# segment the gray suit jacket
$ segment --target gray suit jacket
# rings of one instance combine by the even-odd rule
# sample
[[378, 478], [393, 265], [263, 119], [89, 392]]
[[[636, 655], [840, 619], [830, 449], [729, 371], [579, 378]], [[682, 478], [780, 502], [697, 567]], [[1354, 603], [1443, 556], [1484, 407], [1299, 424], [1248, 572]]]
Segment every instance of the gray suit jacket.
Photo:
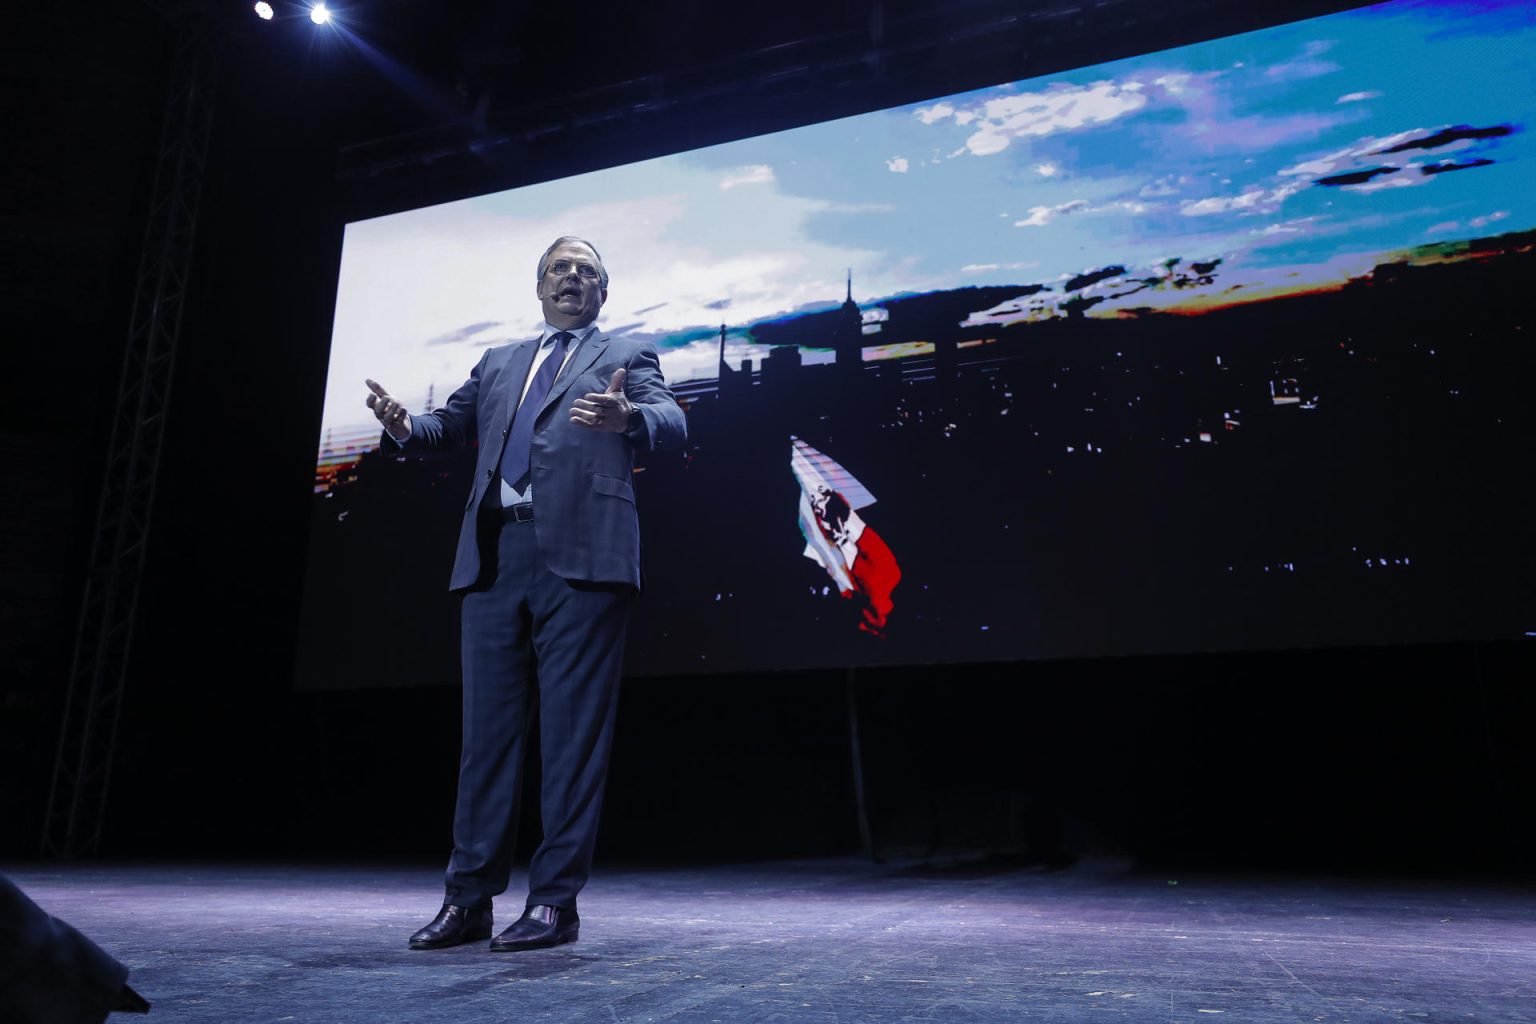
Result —
[[[680, 449], [686, 438], [686, 419], [663, 379], [654, 347], [649, 344], [610, 337], [600, 331], [593, 333], [569, 359], [537, 413], [530, 460], [536, 511], [534, 523], [540, 553], [550, 571], [567, 579], [640, 585], [640, 543], [632, 476], [635, 449]], [[450, 590], [472, 587], [481, 573], [476, 514], [488, 487], [499, 487], [498, 468], [504, 441], [538, 344], [535, 340], [488, 349], [465, 382], [437, 411], [412, 416], [412, 434], [405, 444], [441, 447], [480, 442], [473, 482], [464, 510]], [[602, 432], [571, 423], [567, 411], [575, 399], [587, 393], [605, 391], [615, 369], [626, 368], [625, 392], [643, 420], [625, 434]]]

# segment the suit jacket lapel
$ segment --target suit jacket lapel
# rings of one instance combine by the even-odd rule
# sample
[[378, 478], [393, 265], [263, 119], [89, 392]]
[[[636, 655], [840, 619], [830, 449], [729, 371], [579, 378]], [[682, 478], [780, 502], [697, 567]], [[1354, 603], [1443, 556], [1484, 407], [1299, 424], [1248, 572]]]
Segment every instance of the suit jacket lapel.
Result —
[[499, 424], [504, 429], [510, 426], [520, 400], [534, 356], [538, 349], [539, 341], [535, 340], [516, 344], [509, 356], [507, 364], [501, 376], [502, 386], [506, 389], [503, 398], [503, 413]]
[[571, 384], [592, 366], [609, 341], [609, 337], [600, 331], [596, 331], [580, 345], [563, 368], [551, 387], [544, 403], [540, 408], [540, 415], [559, 399], [570, 388]]

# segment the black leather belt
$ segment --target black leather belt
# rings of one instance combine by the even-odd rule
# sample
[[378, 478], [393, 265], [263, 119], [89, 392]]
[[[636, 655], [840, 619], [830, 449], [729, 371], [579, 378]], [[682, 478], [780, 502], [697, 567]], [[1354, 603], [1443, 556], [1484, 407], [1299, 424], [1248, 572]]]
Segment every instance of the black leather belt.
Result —
[[525, 502], [503, 507], [499, 510], [499, 515], [502, 522], [530, 522], [534, 519], [533, 503]]

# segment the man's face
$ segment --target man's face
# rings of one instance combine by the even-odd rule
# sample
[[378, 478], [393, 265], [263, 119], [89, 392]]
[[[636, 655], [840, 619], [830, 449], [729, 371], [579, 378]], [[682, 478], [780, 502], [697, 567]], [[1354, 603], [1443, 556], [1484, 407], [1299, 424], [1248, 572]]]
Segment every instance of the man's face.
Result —
[[537, 294], [541, 301], [544, 318], [554, 328], [566, 330], [584, 327], [595, 319], [607, 296], [599, 276], [583, 276], [582, 269], [599, 270], [600, 264], [596, 255], [589, 247], [576, 243], [562, 243], [549, 254], [546, 271], [537, 284]]

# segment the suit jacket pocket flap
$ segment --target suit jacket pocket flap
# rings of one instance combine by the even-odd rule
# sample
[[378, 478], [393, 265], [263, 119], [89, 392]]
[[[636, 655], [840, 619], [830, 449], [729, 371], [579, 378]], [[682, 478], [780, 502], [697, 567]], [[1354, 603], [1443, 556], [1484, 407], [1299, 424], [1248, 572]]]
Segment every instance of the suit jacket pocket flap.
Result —
[[597, 474], [592, 475], [592, 484], [594, 491], [624, 499], [633, 502], [634, 498], [632, 483], [627, 479]]

